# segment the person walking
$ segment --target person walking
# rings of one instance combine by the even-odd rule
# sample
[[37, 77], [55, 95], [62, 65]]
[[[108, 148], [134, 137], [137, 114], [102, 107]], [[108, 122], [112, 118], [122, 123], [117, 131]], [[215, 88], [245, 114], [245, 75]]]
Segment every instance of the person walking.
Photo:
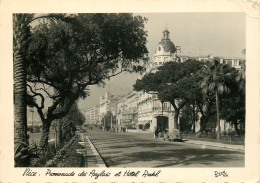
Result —
[[159, 129], [155, 128], [154, 137], [154, 139], [158, 137], [158, 130]]
[[168, 129], [166, 128], [163, 134], [163, 137], [164, 141], [169, 139]]

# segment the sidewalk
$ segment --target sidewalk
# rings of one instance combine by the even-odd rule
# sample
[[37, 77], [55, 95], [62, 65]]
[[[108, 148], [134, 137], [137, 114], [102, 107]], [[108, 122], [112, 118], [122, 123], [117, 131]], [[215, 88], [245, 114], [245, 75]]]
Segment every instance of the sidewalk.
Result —
[[[237, 150], [245, 150], [245, 149], [244, 145], [239, 145], [227, 144], [215, 142], [204, 141], [196, 140], [183, 139], [184, 142], [181, 143], [186, 143], [200, 145], [215, 147], [225, 148]], [[153, 134], [152, 132], [148, 131], [129, 130], [128, 131], [128, 132], [133, 133], [151, 134]], [[170, 142], [175, 142], [173, 141], [167, 141]], [[164, 139], [159, 139], [162, 140]]]
[[89, 136], [83, 135], [84, 140], [85, 142], [85, 146], [87, 150], [87, 155], [85, 161], [85, 166], [88, 167], [106, 167], [106, 166], [103, 160], [100, 155], [91, 141], [88, 137]]
[[197, 140], [193, 140], [183, 139], [184, 141], [184, 143], [194, 144], [201, 145], [216, 147], [225, 148], [239, 150], [245, 150], [245, 149], [244, 145], [238, 145], [228, 144], [213, 142], [201, 141]]

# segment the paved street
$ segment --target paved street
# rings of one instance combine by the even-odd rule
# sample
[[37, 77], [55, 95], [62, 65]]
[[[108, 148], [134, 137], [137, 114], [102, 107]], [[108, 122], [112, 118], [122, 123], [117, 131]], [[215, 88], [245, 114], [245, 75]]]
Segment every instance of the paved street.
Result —
[[131, 132], [121, 133], [105, 132], [94, 129], [92, 131], [88, 129], [88, 136], [102, 157], [107, 167], [240, 167], [244, 166], [244, 151], [235, 150], [224, 148], [213, 147], [202, 145], [192, 144], [177, 142], [167, 142], [157, 139], [153, 139], [153, 134], [149, 133], [135, 133]]

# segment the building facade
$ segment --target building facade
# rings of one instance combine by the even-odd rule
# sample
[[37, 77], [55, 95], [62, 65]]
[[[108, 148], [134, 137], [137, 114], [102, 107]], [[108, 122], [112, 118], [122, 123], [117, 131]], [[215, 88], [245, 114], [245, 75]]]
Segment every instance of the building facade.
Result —
[[88, 108], [83, 111], [85, 118], [85, 123], [83, 124], [87, 125], [90, 125], [91, 123], [91, 110], [92, 112], [91, 108]]
[[99, 124], [99, 106], [93, 106], [95, 107], [88, 108], [83, 111], [85, 118], [85, 124], [88, 125], [95, 125]]
[[105, 116], [108, 111], [113, 112], [111, 113], [115, 116], [117, 112], [117, 105], [120, 98], [120, 97], [113, 95], [109, 92], [106, 92], [105, 95], [100, 97], [99, 114], [99, 122], [101, 125], [101, 121], [104, 116]]
[[138, 120], [138, 115], [137, 107], [139, 96], [137, 92], [133, 91], [124, 97], [118, 102], [117, 107], [117, 123], [119, 128], [125, 127], [126, 128], [136, 128]]

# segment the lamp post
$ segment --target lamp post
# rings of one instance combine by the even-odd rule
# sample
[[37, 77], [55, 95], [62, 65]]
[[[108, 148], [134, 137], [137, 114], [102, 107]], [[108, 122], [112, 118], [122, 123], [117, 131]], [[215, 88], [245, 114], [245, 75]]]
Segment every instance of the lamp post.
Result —
[[113, 126], [112, 125], [112, 121], [113, 115], [111, 115], [111, 130], [109, 131], [112, 131]]
[[106, 114], [104, 117], [104, 129], [103, 129], [105, 132], [106, 120]]
[[163, 106], [164, 102], [165, 101], [161, 100], [162, 108], [162, 117], [163, 115]]
[[32, 112], [32, 129], [31, 133], [33, 133], [33, 115], [34, 111], [33, 108], [29, 110], [31, 111], [29, 112]]

